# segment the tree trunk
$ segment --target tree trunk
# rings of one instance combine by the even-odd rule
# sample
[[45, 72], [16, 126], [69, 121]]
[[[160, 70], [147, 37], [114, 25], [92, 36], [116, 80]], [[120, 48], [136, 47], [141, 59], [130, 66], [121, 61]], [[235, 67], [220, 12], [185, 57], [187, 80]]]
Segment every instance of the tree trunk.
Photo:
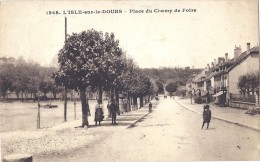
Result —
[[143, 97], [144, 96], [140, 97], [140, 108], [144, 107], [143, 106]]
[[110, 100], [113, 100], [114, 98], [114, 89], [112, 87], [110, 95]]
[[117, 89], [115, 89], [115, 99], [117, 106], [119, 114], [121, 114], [121, 110], [119, 106], [119, 93]]
[[19, 92], [16, 92], [16, 96], [18, 100], [19, 98]]
[[[34, 91], [34, 95], [33, 102], [35, 102], [36, 98], [36, 93]], [[38, 96], [37, 95], [37, 97], [38, 97]]]
[[255, 92], [255, 88], [256, 87], [252, 86], [252, 93], [254, 96]]
[[54, 99], [56, 99], [56, 92], [51, 93], [53, 94]]
[[100, 100], [102, 104], [102, 96], [103, 91], [102, 87], [103, 89], [102, 85], [99, 85], [98, 90], [99, 94], [98, 92], [98, 100]]
[[117, 104], [119, 105], [119, 93], [117, 89], [115, 89], [115, 99]]
[[131, 103], [130, 105], [131, 101], [131, 98], [129, 94], [127, 96], [127, 109], [131, 111], [130, 107]]
[[27, 98], [27, 92], [25, 92], [25, 96], [24, 99], [26, 102]]
[[65, 84], [64, 91], [64, 120], [66, 123], [67, 119], [67, 88]]
[[80, 91], [80, 96], [82, 107], [82, 127], [86, 126], [84, 125], [89, 126], [88, 119], [88, 112], [90, 112], [89, 109], [88, 105], [87, 107], [86, 96], [86, 89], [84, 88], [83, 87]]
[[137, 108], [137, 97], [133, 96], [133, 107], [135, 111]]
[[22, 92], [22, 103], [24, 100], [24, 92]]

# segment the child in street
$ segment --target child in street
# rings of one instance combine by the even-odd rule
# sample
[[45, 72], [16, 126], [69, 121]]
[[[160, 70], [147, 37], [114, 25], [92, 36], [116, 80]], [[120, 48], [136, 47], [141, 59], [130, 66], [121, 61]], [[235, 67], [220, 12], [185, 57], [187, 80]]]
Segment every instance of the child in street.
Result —
[[118, 112], [117, 104], [116, 104], [114, 99], [113, 99], [111, 104], [110, 105], [110, 109], [112, 117], [112, 125], [114, 124], [118, 124], [116, 122], [116, 116]]
[[202, 129], [203, 129], [205, 123], [207, 123], [207, 129], [208, 129], [211, 118], [211, 110], [209, 109], [209, 105], [205, 105], [204, 107], [203, 116], [203, 122], [201, 130]]

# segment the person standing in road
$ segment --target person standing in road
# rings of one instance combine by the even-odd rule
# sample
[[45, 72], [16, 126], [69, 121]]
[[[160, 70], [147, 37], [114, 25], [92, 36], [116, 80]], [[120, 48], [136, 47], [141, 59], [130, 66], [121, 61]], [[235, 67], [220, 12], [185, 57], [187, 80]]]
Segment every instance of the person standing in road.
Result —
[[98, 102], [96, 106], [95, 107], [95, 124], [97, 127], [97, 123], [98, 121], [100, 126], [101, 125], [101, 121], [103, 121], [104, 116], [103, 105], [101, 104], [101, 100], [98, 100]]
[[211, 110], [209, 109], [209, 105], [205, 105], [204, 107], [203, 116], [203, 122], [201, 130], [202, 129], [203, 129], [205, 123], [207, 123], [207, 129], [208, 129], [211, 118]]
[[117, 106], [114, 99], [113, 99], [111, 104], [110, 105], [110, 109], [112, 117], [112, 125], [114, 124], [118, 124], [116, 122], [116, 116], [118, 112]]
[[152, 104], [153, 103], [149, 102], [149, 112], [153, 111], [152, 110]]

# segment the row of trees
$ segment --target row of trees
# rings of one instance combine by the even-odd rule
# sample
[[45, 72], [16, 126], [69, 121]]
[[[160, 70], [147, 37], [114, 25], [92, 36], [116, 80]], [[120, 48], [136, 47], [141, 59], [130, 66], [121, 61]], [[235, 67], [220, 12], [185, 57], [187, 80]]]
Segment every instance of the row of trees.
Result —
[[23, 100], [27, 98], [36, 98], [40, 92], [45, 95], [49, 92], [51, 92], [55, 99], [57, 93], [61, 92], [61, 87], [57, 87], [54, 83], [52, 76], [53, 71], [56, 71], [57, 69], [53, 67], [41, 67], [38, 63], [31, 61], [27, 62], [21, 57], [18, 59], [2, 57], [0, 60], [0, 93], [3, 98], [5, 98], [8, 96], [7, 92], [15, 92], [17, 99], [22, 98]]
[[86, 89], [89, 87], [98, 91], [99, 96], [98, 99], [102, 101], [102, 95], [104, 90], [110, 93], [110, 99], [116, 99], [117, 103], [119, 102], [119, 94], [126, 95], [129, 101], [132, 99], [133, 105], [137, 105], [137, 98], [140, 98], [140, 106], [143, 107], [143, 100], [144, 96], [149, 96], [158, 90], [151, 80], [143, 74], [139, 68], [134, 63], [132, 59], [126, 58], [126, 53], [119, 47], [119, 40], [115, 39], [115, 35], [113, 34], [99, 32], [92, 29], [93, 30], [84, 31], [80, 33], [74, 33], [68, 36], [63, 47], [58, 54], [59, 69], [53, 76], [57, 84], [65, 87], [65, 90], [72, 89], [79, 92], [82, 105], [82, 111], [83, 115], [86, 119], [82, 120], [87, 120], [87, 115], [88, 109], [86, 101]]
[[238, 85], [237, 85], [240, 90], [241, 90], [242, 94], [250, 94], [250, 92], [254, 95], [255, 93], [259, 93], [259, 72], [250, 72], [252, 73], [245, 74], [240, 76], [239, 78]]

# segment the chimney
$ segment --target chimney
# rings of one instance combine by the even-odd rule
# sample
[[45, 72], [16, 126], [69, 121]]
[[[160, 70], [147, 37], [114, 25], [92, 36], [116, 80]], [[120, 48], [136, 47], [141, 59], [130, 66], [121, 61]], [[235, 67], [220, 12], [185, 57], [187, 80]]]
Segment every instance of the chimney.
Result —
[[241, 50], [241, 46], [237, 47], [238, 46], [235, 46], [234, 53], [234, 59], [238, 58], [242, 52]]
[[210, 64], [207, 64], [208, 71], [210, 68]]
[[218, 64], [219, 64], [222, 62], [221, 59], [222, 61], [221, 57], [218, 57]]
[[212, 67], [214, 67], [214, 62], [211, 62]]
[[225, 53], [225, 62], [229, 61], [228, 60], [228, 53]]
[[250, 52], [250, 43], [247, 43], [247, 52]]

